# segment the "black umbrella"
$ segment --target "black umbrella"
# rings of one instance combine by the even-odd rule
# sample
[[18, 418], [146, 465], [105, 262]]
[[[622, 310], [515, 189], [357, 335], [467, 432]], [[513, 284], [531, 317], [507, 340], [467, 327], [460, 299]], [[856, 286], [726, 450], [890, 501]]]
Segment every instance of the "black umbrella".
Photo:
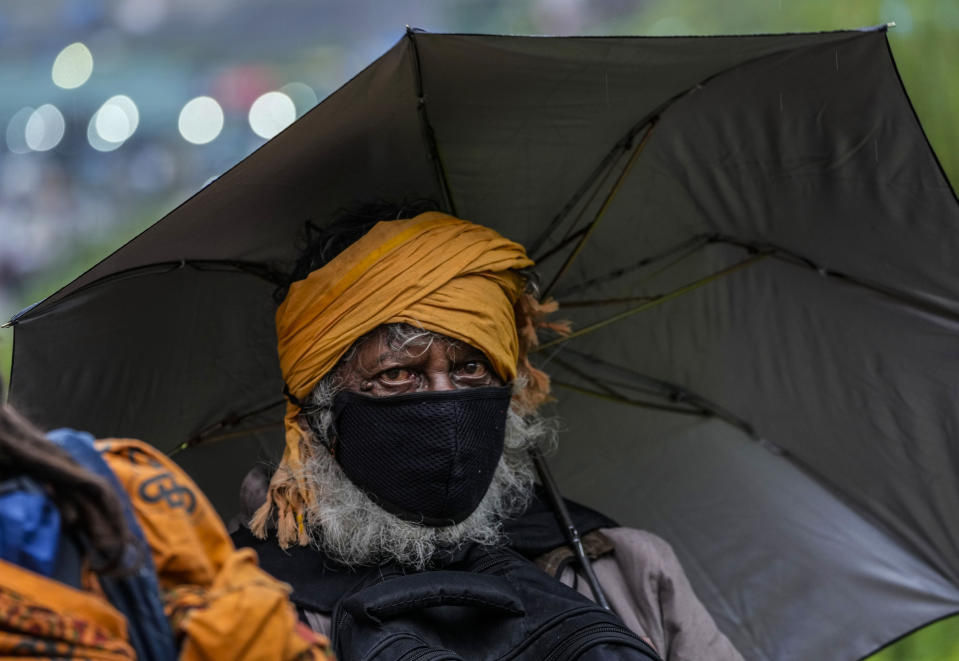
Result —
[[234, 511], [238, 479], [257, 458], [278, 452], [283, 388], [275, 355], [270, 271], [290, 261], [306, 219], [322, 225], [342, 206], [373, 199], [432, 197], [455, 214], [494, 227], [530, 248], [549, 288], [579, 329], [568, 342], [545, 343], [536, 360], [553, 376], [567, 430], [551, 463], [564, 492], [631, 525], [654, 530], [673, 544], [702, 600], [747, 659], [857, 657], [926, 622], [959, 610], [959, 503], [956, 378], [959, 373], [959, 205], [913, 114], [881, 29], [813, 34], [701, 38], [542, 38], [408, 33], [395, 47], [299, 121], [82, 277], [17, 317], [11, 399], [40, 422], [143, 438], [177, 455], [227, 517]]

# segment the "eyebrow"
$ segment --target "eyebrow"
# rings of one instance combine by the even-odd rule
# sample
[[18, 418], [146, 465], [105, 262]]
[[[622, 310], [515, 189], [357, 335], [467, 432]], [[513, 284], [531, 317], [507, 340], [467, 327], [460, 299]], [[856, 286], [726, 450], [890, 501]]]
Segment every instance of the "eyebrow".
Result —
[[376, 364], [379, 365], [385, 362], [392, 360], [399, 362], [403, 362], [406, 360], [418, 360], [422, 355], [411, 355], [405, 351], [405, 348], [393, 349], [388, 348], [377, 356], [376, 360]]
[[392, 350], [388, 349], [380, 354], [375, 361], [378, 365], [390, 359], [397, 358], [400, 352], [396, 350]]
[[[482, 360], [487, 362], [491, 361], [482, 350], [467, 344], [461, 342], [448, 348], [453, 352], [462, 351], [460, 355], [455, 356], [455, 360], [459, 362], [475, 360]], [[376, 356], [375, 365], [379, 366], [383, 363], [392, 360], [402, 362], [406, 359], [416, 360], [420, 356], [412, 356], [404, 351], [404, 348], [394, 349], [388, 348]], [[453, 355], [448, 358], [454, 359]]]

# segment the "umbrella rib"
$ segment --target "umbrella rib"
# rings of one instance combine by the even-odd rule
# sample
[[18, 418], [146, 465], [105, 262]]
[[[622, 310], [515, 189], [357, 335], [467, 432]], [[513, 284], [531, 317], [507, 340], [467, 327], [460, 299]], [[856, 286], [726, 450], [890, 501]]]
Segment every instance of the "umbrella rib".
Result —
[[[664, 396], [674, 401], [683, 401], [697, 396], [677, 384], [636, 372], [632, 369], [619, 364], [613, 364], [597, 357], [568, 347], [564, 354], [569, 358], [587, 362], [592, 367], [598, 367], [621, 374], [625, 378], [629, 378], [642, 382], [643, 386], [636, 383], [626, 383], [609, 378], [605, 378], [606, 383], [651, 395]], [[558, 359], [562, 362], [568, 363], [570, 360]]]
[[439, 183], [444, 199], [445, 211], [454, 216], [458, 216], [455, 203], [450, 189], [446, 170], [438, 148], [434, 130], [430, 121], [426, 107], [426, 97], [424, 89], [421, 59], [415, 37], [415, 30], [407, 26], [407, 35], [412, 53], [414, 77], [417, 99], [417, 111], [420, 122], [424, 140], [433, 165], [435, 176]]
[[[592, 192], [586, 201], [580, 204], [578, 198], [574, 206], [579, 206], [579, 210], [574, 218], [569, 224], [570, 226], [564, 237], [559, 244], [546, 252], [542, 257], [535, 261], [539, 262], [556, 253], [561, 251], [571, 242], [577, 238], [581, 237], [585, 232], [589, 231], [589, 225], [576, 229], [587, 209], [591, 208], [596, 198], [602, 190], [606, 188], [608, 180], [613, 174], [615, 170], [614, 166], [615, 158], [609, 162], [602, 177], [596, 185], [592, 187]], [[629, 147], [629, 143], [624, 143], [623, 149], [624, 153]]]
[[[566, 370], [594, 386], [614, 400], [654, 409], [686, 414], [708, 416], [713, 412], [702, 406], [693, 409], [673, 404], [663, 404], [630, 398], [617, 391], [607, 383], [561, 359], [556, 358], [555, 362]], [[554, 381], [558, 384], [563, 384], [567, 387], [576, 388], [567, 382]], [[668, 394], [668, 396], [680, 394], [678, 389]]]
[[[747, 64], [769, 57], [782, 55], [783, 51], [776, 51], [754, 59], [739, 62], [711, 74], [673, 95], [645, 115], [626, 132], [625, 136], [614, 144], [591, 172], [569, 200], [552, 219], [538, 237], [528, 244], [528, 254], [535, 255], [557, 227], [566, 219], [572, 210], [618, 156], [621, 150], [627, 150], [635, 137], [648, 123], [661, 117], [662, 113], [676, 102], [721, 76]], [[848, 40], [859, 38], [860, 34], [852, 34]], [[534, 257], [534, 261], [539, 261], [539, 257]]]
[[[684, 402], [696, 409], [685, 408], [680, 406], [659, 404], [627, 397], [614, 390], [607, 381], [588, 374], [563, 360], [555, 359], [560, 366], [604, 390], [606, 394], [586, 389], [563, 382], [551, 380], [559, 385], [588, 394], [602, 397], [612, 401], [683, 414], [718, 418], [738, 428], [755, 440], [761, 440], [751, 424], [719, 405], [700, 395], [674, 384], [640, 374], [621, 366], [614, 366], [617, 370], [624, 371], [631, 376], [652, 382], [665, 392], [655, 393], [636, 385], [621, 383], [613, 383], [619, 386], [642, 392], [649, 395], [665, 397], [671, 400]], [[578, 358], [590, 361], [591, 365], [610, 365], [604, 361], [589, 355], [573, 352]]]
[[[671, 257], [675, 257], [659, 268], [645, 275], [637, 281], [630, 283], [634, 286], [651, 280], [694, 254], [699, 250], [713, 242], [713, 235], [702, 234], [693, 237], [661, 253], [641, 259], [634, 264], [616, 269], [607, 273], [590, 279], [562, 291], [562, 294], [568, 294], [609, 282], [618, 278], [662, 260]], [[561, 303], [561, 306], [575, 305], [575, 302]]]
[[[635, 137], [644, 127], [659, 120], [663, 112], [683, 97], [700, 88], [709, 81], [727, 70], [715, 73], [695, 84], [673, 95], [645, 115], [628, 130], [622, 138], [615, 143], [586, 178], [583, 183], [537, 238], [529, 244], [529, 254], [535, 254], [546, 241], [554, 230], [564, 221], [579, 202], [594, 185], [604, 172], [608, 173], [612, 169], [612, 165], [619, 156], [630, 148]], [[540, 261], [537, 256], [534, 261]]]
[[700, 417], [710, 417], [714, 414], [707, 410], [696, 410], [630, 398], [624, 396], [587, 388], [556, 379], [551, 379], [551, 383], [564, 389], [617, 403], [638, 407]]
[[246, 429], [232, 431], [206, 437], [201, 442], [192, 444], [192, 445], [187, 442], [183, 443], [167, 453], [167, 456], [173, 457], [186, 450], [197, 446], [201, 444], [206, 444], [257, 433], [282, 428], [283, 423], [279, 422], [274, 422]]
[[588, 307], [599, 307], [611, 305], [618, 305], [630, 303], [641, 303], [655, 300], [659, 297], [656, 295], [649, 295], [647, 296], [631, 296], [601, 299], [579, 300], [564, 300], [558, 301], [560, 308], [564, 309]]
[[[643, 283], [671, 268], [701, 248], [711, 244], [726, 244], [745, 249], [751, 252], [767, 252], [778, 261], [807, 268], [822, 276], [830, 278], [880, 294], [916, 309], [953, 321], [959, 321], [959, 312], [950, 308], [888, 286], [868, 281], [844, 272], [822, 266], [812, 259], [794, 251], [775, 244], [760, 242], [719, 234], [700, 234], [658, 255], [644, 258], [633, 265], [619, 268], [596, 277], [563, 291], [565, 295], [594, 286], [607, 283], [686, 249], [686, 251], [662, 267], [644, 276], [631, 285]], [[603, 306], [655, 300], [656, 296], [629, 296], [599, 299], [560, 301], [560, 306], [566, 308]], [[581, 236], [581, 231], [574, 236]]]
[[611, 169], [614, 161], [630, 148], [635, 137], [644, 127], [658, 119], [660, 115], [667, 107], [691, 90], [687, 89], [669, 99], [645, 115], [627, 131], [625, 135], [615, 143], [563, 207], [553, 218], [541, 234], [529, 244], [529, 254], [535, 254], [557, 226], [563, 222], [589, 190], [593, 188], [597, 180]]
[[[650, 378], [656, 387], [634, 383], [628, 383], [621, 380], [615, 380], [606, 376], [592, 376], [589, 380], [597, 384], [603, 384], [604, 388], [611, 391], [614, 387], [633, 391], [656, 398], [666, 399], [674, 403], [684, 403], [711, 413], [718, 407], [679, 386], [667, 382], [663, 382]], [[563, 368], [573, 371], [577, 369], [565, 361], [557, 360]], [[589, 356], [594, 365], [605, 364], [601, 359]], [[630, 376], [639, 379], [643, 376], [630, 371]], [[706, 403], [701, 405], [694, 402], [704, 401]], [[629, 397], [618, 392], [622, 397]]]
[[617, 179], [579, 241], [542, 294], [543, 299], [549, 294], [562, 276], [566, 273], [580, 253], [602, 219], [616, 195], [619, 191], [648, 142], [656, 125], [657, 120], [655, 116], [649, 121], [647, 130], [634, 149], [632, 154], [620, 173]]
[[[161, 262], [157, 262], [136, 266], [111, 273], [86, 284], [69, 293], [70, 297], [85, 291], [116, 280], [128, 277], [148, 274], [152, 272], [164, 274], [188, 267], [201, 271], [210, 271], [219, 270], [225, 272], [237, 272], [255, 276], [272, 284], [278, 285], [282, 283], [280, 275], [264, 264], [237, 260], [197, 260], [181, 259]], [[14, 326], [27, 314], [36, 308], [36, 304], [21, 311], [12, 317], [3, 327]], [[68, 297], [64, 297], [55, 303], [58, 304]], [[227, 267], [225, 268], [210, 268], [212, 267]]]
[[581, 237], [588, 229], [588, 227], [583, 227], [568, 235], [559, 243], [541, 255], [536, 257], [534, 261], [539, 266], [551, 257], [560, 252], [571, 243]]
[[755, 252], [757, 251], [771, 254], [774, 258], [785, 263], [810, 269], [822, 276], [839, 280], [851, 285], [862, 288], [892, 299], [918, 310], [955, 322], [959, 322], [959, 311], [906, 292], [879, 283], [871, 282], [850, 274], [821, 266], [812, 259], [801, 254], [774, 244], [769, 244], [744, 240], [729, 236], [717, 235], [711, 241], [733, 245]]
[[771, 252], [763, 251], [737, 263], [664, 294], [656, 296], [650, 300], [605, 319], [539, 345], [529, 351], [532, 353], [539, 352], [551, 347], [559, 345], [581, 336], [585, 335], [632, 316], [640, 312], [681, 296], [694, 290], [718, 280], [746, 267], [750, 266], [770, 256]]
[[216, 434], [213, 433], [223, 430], [230, 430], [246, 419], [265, 412], [286, 402], [285, 398], [256, 408], [239, 415], [230, 415], [204, 428], [169, 452], [168, 456], [173, 456], [184, 450], [212, 441], [265, 430], [273, 427], [280, 423], [272, 423], [259, 427]]

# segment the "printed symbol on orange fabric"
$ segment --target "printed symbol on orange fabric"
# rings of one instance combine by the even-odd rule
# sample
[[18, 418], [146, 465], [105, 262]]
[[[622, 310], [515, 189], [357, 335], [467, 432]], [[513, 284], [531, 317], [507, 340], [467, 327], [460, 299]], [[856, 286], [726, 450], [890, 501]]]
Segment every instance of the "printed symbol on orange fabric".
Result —
[[141, 449], [134, 447], [127, 447], [125, 451], [130, 462], [136, 465], [144, 465], [156, 467], [160, 467], [161, 466], [160, 462]]
[[152, 503], [162, 501], [172, 508], [183, 508], [189, 513], [193, 512], [196, 506], [196, 497], [191, 489], [176, 482], [171, 473], [165, 472], [143, 482], [138, 490], [140, 496], [144, 501]]

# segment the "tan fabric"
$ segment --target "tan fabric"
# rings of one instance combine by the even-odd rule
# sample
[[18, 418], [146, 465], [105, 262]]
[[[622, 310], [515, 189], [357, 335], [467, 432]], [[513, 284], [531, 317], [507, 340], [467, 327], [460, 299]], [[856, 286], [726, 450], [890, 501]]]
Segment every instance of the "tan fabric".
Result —
[[[554, 577], [560, 569], [576, 559], [571, 546], [565, 545], [552, 550], [535, 559], [535, 563], [545, 572]], [[582, 536], [582, 545], [587, 557], [591, 560], [595, 560], [614, 551], [614, 546], [610, 539], [597, 530]]]
[[[720, 630], [695, 594], [678, 559], [669, 544], [654, 534], [632, 528], [618, 527], [600, 531], [613, 543], [614, 552], [595, 561], [593, 567], [613, 609], [630, 629], [648, 640], [665, 661], [742, 661], [742, 657]], [[585, 579], [575, 576], [572, 569], [567, 569], [561, 577], [563, 583], [575, 586], [579, 592], [592, 599], [592, 594]]]

